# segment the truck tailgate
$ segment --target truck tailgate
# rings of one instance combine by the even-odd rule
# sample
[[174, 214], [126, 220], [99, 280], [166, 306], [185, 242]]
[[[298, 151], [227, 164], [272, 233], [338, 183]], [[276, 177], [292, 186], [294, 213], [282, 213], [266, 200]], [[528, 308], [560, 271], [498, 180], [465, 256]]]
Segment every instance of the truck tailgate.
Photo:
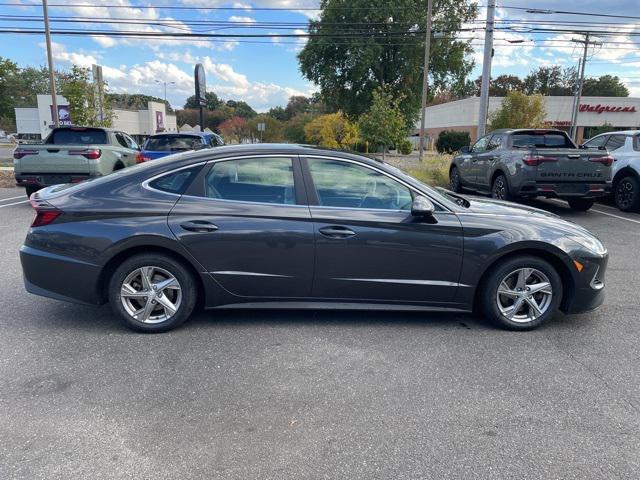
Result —
[[586, 183], [593, 182], [598, 183], [611, 181], [611, 167], [607, 165], [608, 153], [605, 151], [601, 152], [587, 151], [572, 149], [540, 149], [532, 153], [537, 156], [536, 180], [543, 182], [582, 182]]
[[29, 153], [14, 161], [16, 172], [27, 173], [89, 173], [91, 169], [90, 160], [81, 153], [95, 149], [84, 145], [24, 145], [23, 150]]

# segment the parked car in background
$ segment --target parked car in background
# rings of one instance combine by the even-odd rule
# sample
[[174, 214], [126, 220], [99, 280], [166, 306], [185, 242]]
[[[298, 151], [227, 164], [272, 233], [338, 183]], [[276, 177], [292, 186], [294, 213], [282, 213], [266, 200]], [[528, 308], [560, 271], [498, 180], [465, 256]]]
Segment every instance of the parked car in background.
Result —
[[580, 150], [564, 131], [549, 129], [501, 129], [480, 138], [472, 147], [465, 147], [453, 160], [450, 169], [450, 187], [455, 193], [466, 189], [489, 194], [495, 199], [510, 200], [520, 197], [536, 197], [559, 198], [567, 200], [571, 208], [582, 211], [588, 210], [593, 204], [595, 198], [609, 195], [611, 188], [611, 166], [614, 159], [605, 151]]
[[191, 150], [198, 150], [206, 148], [212, 148], [224, 145], [224, 142], [221, 136], [214, 133], [188, 132], [182, 132], [178, 133], [163, 133], [150, 136], [143, 144], [141, 156], [143, 161], [153, 160], [167, 156], [176, 153]]
[[186, 321], [199, 301], [206, 308], [328, 308], [468, 311], [475, 309], [504, 329], [529, 330], [550, 319], [557, 311], [576, 312], [594, 309], [603, 302], [608, 252], [598, 239], [583, 228], [541, 210], [489, 199], [466, 197], [431, 187], [382, 162], [352, 154], [298, 145], [265, 144], [230, 146], [180, 154], [149, 162], [83, 184], [53, 186], [36, 193], [30, 200], [37, 213], [20, 253], [27, 291], [58, 299], [97, 304], [110, 302], [116, 315], [129, 327], [146, 332], [166, 331]]
[[594, 137], [583, 144], [583, 148], [606, 150], [614, 158], [613, 169], [612, 194], [616, 206], [622, 211], [633, 212], [640, 211], [640, 131], [634, 130], [618, 131], [601, 134]]
[[140, 162], [138, 145], [130, 136], [120, 131], [105, 128], [87, 127], [60, 127], [54, 129], [42, 144], [19, 145], [14, 151], [14, 170], [17, 185], [25, 188], [27, 196], [46, 186], [57, 184], [74, 183], [93, 177], [103, 176]]

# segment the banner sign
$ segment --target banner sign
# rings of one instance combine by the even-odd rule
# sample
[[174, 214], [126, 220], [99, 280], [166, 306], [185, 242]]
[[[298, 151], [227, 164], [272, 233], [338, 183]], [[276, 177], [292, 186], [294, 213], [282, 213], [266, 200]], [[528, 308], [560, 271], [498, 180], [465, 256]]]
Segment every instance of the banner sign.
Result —
[[199, 63], [200, 64], [196, 64], [194, 73], [195, 87], [195, 92], [196, 102], [201, 106], [206, 106], [206, 90], [205, 71], [203, 65]]

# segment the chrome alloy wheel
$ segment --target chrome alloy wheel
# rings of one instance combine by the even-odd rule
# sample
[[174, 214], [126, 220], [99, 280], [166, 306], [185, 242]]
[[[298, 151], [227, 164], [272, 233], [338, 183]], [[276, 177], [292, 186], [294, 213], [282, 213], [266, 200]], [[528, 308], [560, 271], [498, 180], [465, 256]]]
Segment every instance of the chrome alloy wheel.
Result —
[[507, 192], [504, 177], [500, 176], [494, 181], [493, 190], [493, 198], [501, 200], [504, 200]]
[[508, 274], [501, 282], [497, 290], [496, 299], [498, 308], [502, 315], [511, 321], [518, 323], [527, 323], [533, 321], [545, 313], [551, 304], [553, 295], [552, 286], [547, 276], [539, 270], [532, 268], [521, 268]]
[[139, 322], [153, 324], [164, 322], [173, 316], [179, 308], [182, 298], [181, 286], [176, 278], [169, 272], [162, 268], [154, 266], [144, 266], [133, 271], [126, 277], [121, 286], [120, 293], [120, 298], [125, 311], [133, 318]]

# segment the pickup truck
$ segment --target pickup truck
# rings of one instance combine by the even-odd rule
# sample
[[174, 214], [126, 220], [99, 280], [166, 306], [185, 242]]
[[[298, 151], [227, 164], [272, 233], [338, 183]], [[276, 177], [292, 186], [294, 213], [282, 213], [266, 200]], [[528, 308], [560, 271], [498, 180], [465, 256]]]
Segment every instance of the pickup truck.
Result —
[[490, 194], [493, 198], [501, 200], [512, 200], [519, 197], [541, 197], [566, 199], [572, 209], [586, 211], [593, 205], [595, 198], [609, 195], [611, 188], [613, 158], [605, 151], [579, 149], [564, 131], [552, 129], [500, 129], [482, 137], [471, 147], [463, 147], [458, 155], [453, 158], [449, 171], [450, 189], [455, 192], [467, 190]]
[[88, 127], [55, 127], [42, 144], [19, 145], [13, 152], [15, 177], [17, 185], [25, 188], [27, 196], [43, 187], [56, 184], [77, 182], [93, 177], [105, 175], [140, 162], [141, 158], [138, 145], [131, 137], [122, 132], [106, 128]]
[[634, 130], [626, 131], [616, 131], [597, 135], [583, 144], [583, 148], [606, 150], [614, 158], [612, 187], [613, 191], [613, 199], [616, 205], [621, 211], [630, 212], [640, 212], [640, 131]]

